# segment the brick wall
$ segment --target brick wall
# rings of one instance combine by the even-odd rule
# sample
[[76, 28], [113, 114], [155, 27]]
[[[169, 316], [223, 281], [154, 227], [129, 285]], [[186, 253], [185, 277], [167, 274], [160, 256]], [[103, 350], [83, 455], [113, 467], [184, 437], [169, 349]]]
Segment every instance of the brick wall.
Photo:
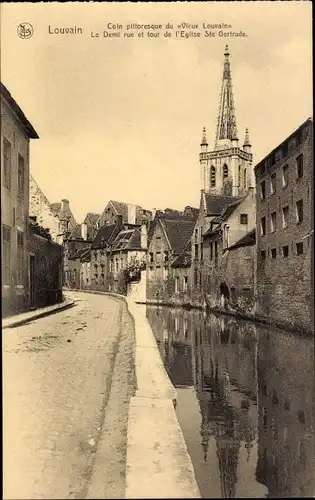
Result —
[[[308, 330], [313, 330], [312, 318], [313, 302], [313, 293], [311, 281], [312, 269], [312, 255], [313, 235], [309, 235], [313, 229], [313, 155], [312, 151], [313, 145], [312, 124], [306, 123], [278, 147], [275, 155], [269, 155], [256, 167], [257, 185], [257, 259], [258, 313], [267, 316], [275, 321]], [[299, 200], [303, 200], [303, 221], [298, 223], [296, 205]], [[297, 177], [297, 158], [303, 154], [303, 177]], [[283, 207], [288, 207], [287, 227], [283, 227]], [[266, 234], [262, 235], [261, 218], [265, 216], [266, 226]], [[262, 199], [260, 184], [265, 181], [265, 199]], [[283, 181], [283, 169], [287, 165], [287, 186]], [[272, 214], [276, 214], [276, 228], [271, 227]], [[302, 254], [298, 254], [296, 244], [303, 243]], [[271, 188], [271, 178], [275, 175], [275, 193]], [[283, 253], [286, 246], [287, 256]]]

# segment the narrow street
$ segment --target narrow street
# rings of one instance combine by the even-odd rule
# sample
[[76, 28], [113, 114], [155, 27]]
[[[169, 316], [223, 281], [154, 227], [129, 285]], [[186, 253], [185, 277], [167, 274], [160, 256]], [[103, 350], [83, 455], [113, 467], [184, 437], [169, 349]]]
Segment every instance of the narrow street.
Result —
[[124, 302], [111, 297], [71, 292], [70, 296], [77, 304], [72, 308], [19, 327], [3, 330], [3, 375], [5, 382], [3, 389], [4, 461], [4, 499], [123, 498], [125, 486], [125, 463], [127, 423], [129, 400], [134, 390], [134, 336], [133, 325]]

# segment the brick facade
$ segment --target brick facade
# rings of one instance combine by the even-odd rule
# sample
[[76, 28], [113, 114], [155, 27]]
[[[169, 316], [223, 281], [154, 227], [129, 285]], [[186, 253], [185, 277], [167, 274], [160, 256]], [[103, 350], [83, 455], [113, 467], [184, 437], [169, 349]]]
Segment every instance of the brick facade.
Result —
[[312, 318], [313, 304], [312, 267], [313, 239], [313, 212], [312, 205], [314, 196], [313, 191], [313, 124], [310, 118], [255, 167], [257, 187], [257, 273], [258, 295], [258, 313], [282, 324], [306, 330], [313, 330]]

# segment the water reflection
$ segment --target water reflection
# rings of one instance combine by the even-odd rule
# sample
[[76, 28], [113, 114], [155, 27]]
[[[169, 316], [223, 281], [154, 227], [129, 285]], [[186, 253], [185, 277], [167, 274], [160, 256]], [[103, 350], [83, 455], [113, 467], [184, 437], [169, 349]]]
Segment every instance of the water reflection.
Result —
[[178, 389], [178, 416], [194, 466], [197, 480], [203, 497], [290, 497], [313, 496], [315, 492], [314, 389], [314, 345], [310, 339], [299, 338], [285, 332], [271, 330], [246, 322], [241, 322], [229, 317], [204, 316], [203, 312], [178, 309], [147, 307], [147, 315], [158, 344], [167, 371], [173, 383]]

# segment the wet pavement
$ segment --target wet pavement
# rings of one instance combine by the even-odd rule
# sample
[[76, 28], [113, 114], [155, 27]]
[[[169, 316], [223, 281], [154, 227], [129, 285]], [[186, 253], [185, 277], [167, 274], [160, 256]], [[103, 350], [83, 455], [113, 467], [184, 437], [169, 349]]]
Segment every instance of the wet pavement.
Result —
[[[72, 293], [70, 297], [77, 300], [76, 305], [72, 308], [18, 327], [3, 330], [3, 428], [4, 434], [3, 453], [4, 469], [3, 476], [4, 498], [10, 499], [120, 498], [124, 495], [127, 427], [129, 401], [134, 389], [134, 331], [124, 303], [116, 299], [97, 295]], [[101, 449], [102, 467], [98, 467], [99, 453]]]
[[314, 360], [314, 341], [280, 330], [267, 328], [253, 323], [240, 321], [224, 316], [205, 316], [203, 312], [148, 306], [147, 316], [157, 341], [167, 371], [178, 392], [177, 414], [194, 467], [197, 483], [204, 498], [225, 498], [302, 497], [315, 495], [315, 440], [314, 425], [315, 403]]

